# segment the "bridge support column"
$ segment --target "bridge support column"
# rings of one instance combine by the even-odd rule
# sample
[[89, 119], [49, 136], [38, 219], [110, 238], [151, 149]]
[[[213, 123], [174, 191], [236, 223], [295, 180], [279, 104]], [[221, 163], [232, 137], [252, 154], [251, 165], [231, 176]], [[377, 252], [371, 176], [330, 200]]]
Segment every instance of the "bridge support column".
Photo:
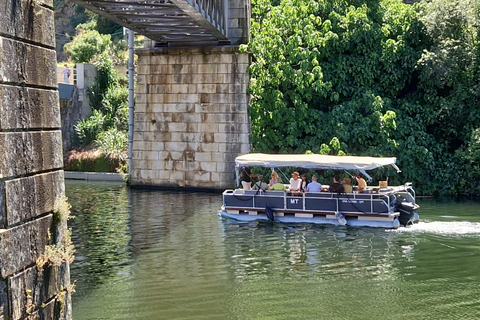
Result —
[[56, 76], [56, 63], [53, 0], [12, 1], [0, 0], [2, 15], [0, 21], [0, 209], [0, 319], [71, 319], [69, 265], [59, 254], [55, 263], [51, 264], [54, 258], [53, 252], [61, 254], [59, 250], [68, 239], [65, 218], [54, 219], [54, 203], [64, 195], [63, 167], [59, 104]]
[[195, 48], [157, 48], [140, 50], [136, 52], [139, 56], [136, 95], [132, 170], [131, 185], [141, 186], [196, 187], [218, 189], [234, 186], [234, 160], [237, 155], [250, 151], [249, 135], [250, 131], [250, 123], [248, 113], [248, 98], [247, 91], [249, 78], [248, 74], [249, 54], [240, 52], [238, 46]]

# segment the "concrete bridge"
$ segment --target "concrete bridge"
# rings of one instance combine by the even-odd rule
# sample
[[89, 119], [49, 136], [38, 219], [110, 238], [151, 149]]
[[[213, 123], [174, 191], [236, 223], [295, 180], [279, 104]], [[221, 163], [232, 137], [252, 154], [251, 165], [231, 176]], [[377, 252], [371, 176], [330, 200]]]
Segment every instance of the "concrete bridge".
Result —
[[247, 43], [249, 39], [250, 0], [163, 0], [147, 1], [75, 0], [78, 4], [149, 38], [145, 43], [144, 49], [136, 50], [138, 61], [131, 181], [131, 186], [170, 186], [213, 188], [224, 188], [233, 186], [234, 159], [238, 154], [250, 152], [249, 134], [250, 126], [248, 114], [248, 76], [249, 54], [239, 51], [239, 45]]

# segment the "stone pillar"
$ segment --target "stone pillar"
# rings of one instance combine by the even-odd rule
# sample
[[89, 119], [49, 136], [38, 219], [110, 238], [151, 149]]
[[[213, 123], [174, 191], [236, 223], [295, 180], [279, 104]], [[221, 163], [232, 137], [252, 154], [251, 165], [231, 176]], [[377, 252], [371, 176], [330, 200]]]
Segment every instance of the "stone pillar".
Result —
[[236, 156], [250, 151], [249, 135], [250, 131], [250, 123], [248, 113], [248, 98], [247, 91], [249, 78], [248, 74], [249, 54], [239, 52], [238, 46], [221, 46], [202, 48], [163, 48], [143, 49], [136, 52], [139, 56], [137, 78], [132, 169], [131, 184], [147, 186], [173, 186], [218, 189], [234, 186], [234, 160]]
[[250, 28], [251, 6], [251, 0], [245, 0], [241, 1], [237, 0], [228, 0], [228, 6], [229, 10], [228, 15], [228, 32], [227, 36], [233, 46], [234, 45], [245, 44], [249, 42], [250, 36]]
[[49, 263], [40, 268], [39, 260], [53, 244], [59, 245], [66, 239], [66, 220], [54, 221], [54, 201], [64, 195], [64, 188], [59, 104], [56, 77], [56, 65], [53, 0], [0, 0], [0, 319], [71, 319], [69, 266], [65, 262], [52, 267]]
[[95, 65], [89, 64], [80, 63], [76, 65], [77, 77], [78, 101], [80, 101], [82, 105], [81, 114], [81, 118], [84, 119], [88, 118], [92, 112], [89, 98], [87, 93], [87, 89], [96, 81], [97, 71]]

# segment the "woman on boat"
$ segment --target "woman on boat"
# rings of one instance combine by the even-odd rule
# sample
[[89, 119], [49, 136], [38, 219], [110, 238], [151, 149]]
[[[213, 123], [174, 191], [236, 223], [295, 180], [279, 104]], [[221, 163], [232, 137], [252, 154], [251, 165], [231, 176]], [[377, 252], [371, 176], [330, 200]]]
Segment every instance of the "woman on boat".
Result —
[[309, 183], [308, 178], [307, 180], [307, 176], [305, 173], [301, 175], [301, 180], [300, 191], [305, 192], [307, 191], [307, 186]]
[[279, 182], [278, 174], [274, 171], [273, 171], [271, 175], [271, 180], [270, 178], [269, 185], [270, 187]]
[[277, 182], [271, 186], [270, 186], [269, 190], [278, 191], [285, 191], [285, 187], [280, 177], [278, 177], [277, 180]]

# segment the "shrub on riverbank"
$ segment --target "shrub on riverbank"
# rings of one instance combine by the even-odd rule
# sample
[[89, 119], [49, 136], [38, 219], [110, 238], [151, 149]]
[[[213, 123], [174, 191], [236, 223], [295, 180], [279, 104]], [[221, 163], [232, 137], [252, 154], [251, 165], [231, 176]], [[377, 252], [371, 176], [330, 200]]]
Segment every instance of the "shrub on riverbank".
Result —
[[117, 172], [117, 169], [121, 167], [121, 165], [125, 165], [124, 161], [110, 157], [105, 154], [99, 149], [93, 149], [91, 150], [74, 150], [70, 151], [66, 157], [64, 165], [64, 169], [68, 171], [100, 172]]

